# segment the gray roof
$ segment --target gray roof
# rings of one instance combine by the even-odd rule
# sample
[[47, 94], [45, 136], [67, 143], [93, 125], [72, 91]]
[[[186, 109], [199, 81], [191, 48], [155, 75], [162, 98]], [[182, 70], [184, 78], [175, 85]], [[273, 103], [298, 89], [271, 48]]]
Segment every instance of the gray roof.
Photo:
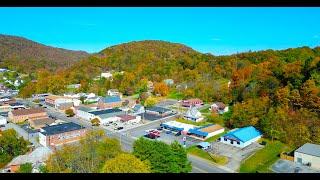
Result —
[[310, 155], [320, 157], [320, 145], [313, 144], [309, 143], [307, 143], [305, 144], [296, 150], [295, 152], [299, 152], [301, 153]]
[[95, 110], [94, 109], [87, 107], [82, 106], [78, 108], [78, 110], [86, 112], [90, 112]]
[[49, 126], [42, 128], [44, 131], [45, 132], [41, 132], [42, 134], [47, 135], [52, 135], [59, 134], [63, 133], [77, 130], [83, 129], [85, 128], [75, 123], [71, 122], [69, 123], [59, 124], [57, 125]]
[[148, 108], [147, 109], [147, 110], [152, 111], [158, 112], [161, 113], [167, 112], [172, 110], [165, 108], [157, 106], [153, 106]]

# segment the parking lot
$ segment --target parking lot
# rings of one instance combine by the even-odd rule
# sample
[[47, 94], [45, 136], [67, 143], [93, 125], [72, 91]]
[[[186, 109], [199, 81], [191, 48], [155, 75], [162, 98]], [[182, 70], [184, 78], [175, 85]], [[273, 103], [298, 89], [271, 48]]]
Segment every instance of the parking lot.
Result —
[[220, 155], [225, 156], [228, 158], [228, 162], [225, 166], [235, 171], [237, 171], [239, 168], [242, 161], [249, 157], [249, 156], [254, 154], [258, 150], [263, 148], [263, 146], [258, 143], [253, 143], [250, 145], [242, 149], [237, 147], [219, 142], [212, 142], [211, 145], [212, 146], [210, 150], [213, 154], [217, 154]]
[[296, 163], [293, 162], [288, 160], [279, 159], [276, 163], [272, 165], [271, 169], [273, 172], [280, 173], [320, 173], [320, 170], [316, 170], [306, 166]]
[[[111, 131], [115, 131], [120, 132], [130, 130], [130, 129], [138, 127], [144, 124], [141, 120], [139, 123], [124, 122], [124, 123], [120, 121], [117, 121], [115, 122], [103, 125], [101, 125], [99, 126], [107, 130]], [[118, 127], [123, 127], [123, 129], [118, 128], [120, 129], [119, 130], [117, 129]]]
[[142, 119], [148, 121], [154, 121], [169, 117], [174, 115], [177, 113], [172, 113], [165, 116], [159, 116], [152, 114], [146, 113], [142, 113], [140, 114], [136, 114], [140, 116], [141, 116]]

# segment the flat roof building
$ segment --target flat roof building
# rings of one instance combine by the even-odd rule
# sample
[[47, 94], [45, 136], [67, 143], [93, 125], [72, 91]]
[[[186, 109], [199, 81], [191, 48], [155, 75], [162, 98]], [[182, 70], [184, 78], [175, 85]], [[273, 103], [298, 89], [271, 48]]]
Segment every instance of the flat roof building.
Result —
[[305, 165], [312, 167], [310, 168], [320, 169], [320, 145], [308, 143], [306, 143], [295, 151], [294, 154], [294, 162]]

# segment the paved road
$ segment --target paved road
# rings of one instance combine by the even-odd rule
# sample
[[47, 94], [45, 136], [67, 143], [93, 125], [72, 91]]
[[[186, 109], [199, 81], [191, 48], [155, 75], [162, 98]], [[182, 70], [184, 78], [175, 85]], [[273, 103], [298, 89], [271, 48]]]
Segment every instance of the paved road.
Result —
[[[160, 121], [153, 121], [146, 124], [142, 126], [138, 127], [121, 132], [114, 132], [106, 131], [104, 128], [100, 127], [92, 127], [90, 122], [73, 117], [68, 117], [63, 113], [57, 111], [53, 108], [49, 107], [45, 109], [48, 113], [48, 114], [67, 122], [73, 122], [84, 126], [90, 129], [100, 129], [105, 130], [107, 136], [119, 139], [120, 142], [123, 149], [124, 150], [129, 152], [133, 150], [133, 145], [134, 141], [138, 138], [134, 137], [131, 137], [130, 134], [131, 131], [135, 131], [140, 128], [142, 129], [149, 126], [152, 127], [156, 124], [160, 124]], [[224, 167], [219, 167], [216, 165], [206, 160], [196, 157], [197, 156], [188, 155], [188, 158], [192, 164], [193, 168], [191, 173], [229, 173], [231, 172], [222, 168]], [[163, 120], [162, 119], [163, 122], [171, 120], [172, 116], [170, 119], [170, 117]]]

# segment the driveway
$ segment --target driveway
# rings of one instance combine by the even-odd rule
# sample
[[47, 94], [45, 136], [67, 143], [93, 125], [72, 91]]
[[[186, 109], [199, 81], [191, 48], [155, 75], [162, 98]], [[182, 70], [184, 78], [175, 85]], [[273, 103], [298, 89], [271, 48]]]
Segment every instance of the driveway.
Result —
[[296, 168], [300, 169], [299, 170], [298, 173], [320, 173], [320, 170], [316, 170], [306, 166], [287, 160], [279, 159], [276, 163], [272, 165], [271, 169], [273, 172], [280, 173], [294, 173]]
[[263, 146], [258, 143], [253, 143], [250, 145], [244, 148], [243, 149], [226, 144], [219, 142], [212, 142], [211, 145], [212, 143], [211, 153], [220, 155], [225, 156], [228, 158], [228, 162], [225, 166], [235, 171], [236, 171], [240, 168], [241, 162], [250, 156], [254, 154], [258, 150], [263, 148]]

